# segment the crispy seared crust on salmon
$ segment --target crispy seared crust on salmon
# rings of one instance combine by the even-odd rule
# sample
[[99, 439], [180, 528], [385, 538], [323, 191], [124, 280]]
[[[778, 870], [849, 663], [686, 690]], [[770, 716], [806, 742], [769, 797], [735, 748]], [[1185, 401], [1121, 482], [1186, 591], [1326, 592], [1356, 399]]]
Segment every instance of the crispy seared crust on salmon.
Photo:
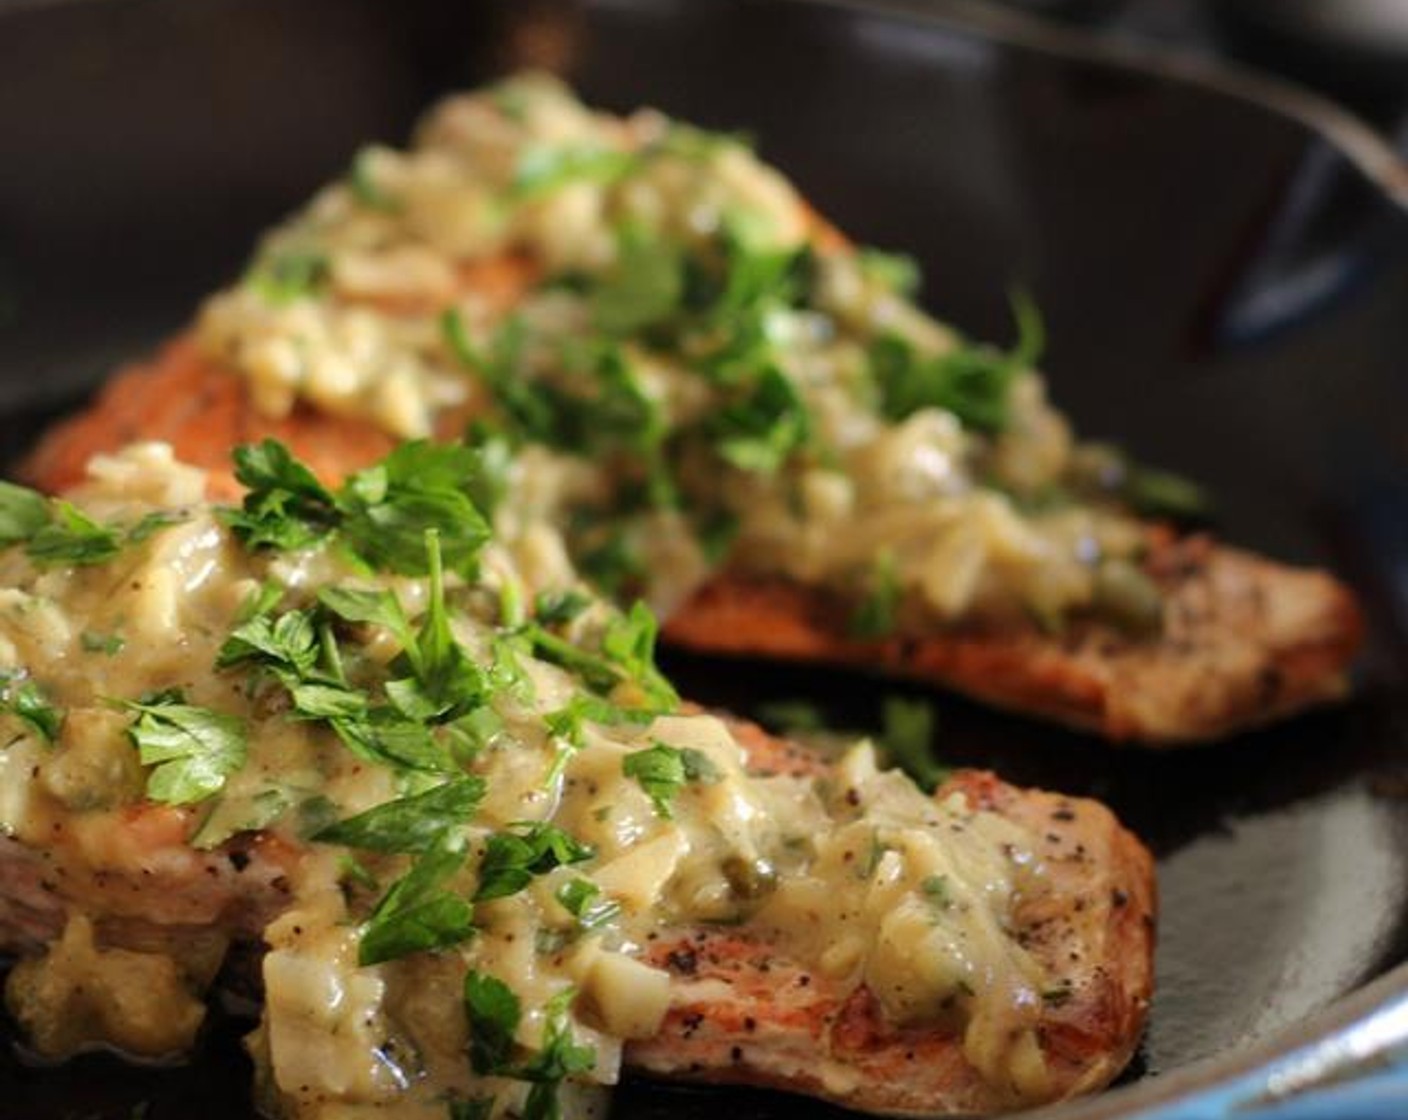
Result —
[[[854, 665], [957, 689], [996, 705], [1050, 718], [1115, 739], [1168, 745], [1208, 740], [1342, 697], [1347, 690], [1346, 670], [1361, 641], [1362, 619], [1350, 591], [1324, 572], [1294, 569], [1199, 537], [1180, 539], [1154, 532], [1147, 570], [1168, 594], [1164, 634], [1156, 640], [1132, 638], [1109, 626], [1082, 622], [1055, 636], [1028, 625], [947, 630], [861, 642], [846, 634], [847, 606], [826, 592], [789, 582], [726, 571], [704, 587], [666, 623], [665, 637], [678, 645], [702, 651]], [[53, 428], [22, 468], [23, 478], [47, 491], [61, 491], [81, 480], [88, 457], [140, 438], [171, 442], [179, 458], [209, 470], [211, 497], [229, 499], [241, 493], [228, 465], [231, 446], [269, 436], [281, 440], [330, 482], [381, 458], [393, 445], [390, 437], [365, 421], [331, 417], [303, 404], [283, 420], [265, 417], [253, 406], [242, 380], [224, 372], [184, 336], [169, 344], [153, 363], [127, 368], [109, 383], [91, 408]]]
[[1212, 739], [1344, 696], [1348, 687], [1345, 671], [1361, 640], [1362, 618], [1350, 591], [1322, 571], [1294, 569], [1198, 536], [1180, 539], [1155, 535], [1145, 569], [1165, 593], [1164, 632], [1155, 640], [1131, 637], [1105, 623], [1077, 622], [1060, 635], [1045, 634], [1033, 625], [958, 628], [874, 641], [857, 640], [845, 633], [846, 607], [825, 593], [790, 582], [725, 573], [706, 585], [666, 623], [664, 634], [675, 645], [715, 653], [757, 655], [853, 666], [951, 687], [999, 706], [1043, 716], [1108, 737], [1165, 746]]
[[384, 457], [395, 445], [394, 438], [369, 423], [331, 416], [303, 403], [285, 418], [270, 418], [257, 410], [243, 380], [227, 373], [201, 353], [193, 339], [183, 335], [168, 343], [152, 361], [126, 367], [105, 384], [92, 406], [52, 428], [17, 472], [21, 479], [49, 493], [62, 493], [84, 481], [87, 461], [95, 454], [114, 452], [131, 442], [156, 440], [171, 444], [178, 460], [209, 471], [208, 496], [213, 500], [232, 500], [244, 493], [233, 476], [229, 451], [240, 444], [272, 438], [285, 443], [320, 476], [331, 481]]
[[[965, 1056], [958, 1036], [950, 1029], [889, 1026], [873, 996], [786, 959], [745, 926], [682, 930], [651, 943], [646, 956], [672, 975], [672, 1006], [657, 1037], [628, 1047], [627, 1062], [648, 1073], [715, 1083], [764, 1085], [819, 1097], [868, 1111], [924, 1114], [992, 1111], [1011, 1105], [1014, 1095], [984, 1079]], [[1150, 1002], [1156, 901], [1152, 857], [1098, 802], [1011, 787], [984, 771], [957, 773], [937, 794], [961, 793], [971, 804], [1005, 816], [1041, 837], [1046, 889], [1019, 902], [1013, 932], [1054, 980], [1037, 1028], [1053, 1100], [1100, 1088], [1119, 1073], [1137, 1045]], [[113, 842], [100, 849], [69, 844], [42, 853], [8, 839], [0, 847], [0, 943], [8, 950], [30, 953], [58, 937], [70, 910], [91, 917], [105, 946], [170, 952], [201, 943], [257, 945], [260, 930], [289, 903], [286, 877], [300, 853], [265, 834], [245, 833], [208, 854], [187, 847], [188, 814], [155, 805], [132, 810], [112, 822]], [[826, 768], [812, 752], [767, 735], [753, 725], [733, 723], [754, 772], [822, 775]]]

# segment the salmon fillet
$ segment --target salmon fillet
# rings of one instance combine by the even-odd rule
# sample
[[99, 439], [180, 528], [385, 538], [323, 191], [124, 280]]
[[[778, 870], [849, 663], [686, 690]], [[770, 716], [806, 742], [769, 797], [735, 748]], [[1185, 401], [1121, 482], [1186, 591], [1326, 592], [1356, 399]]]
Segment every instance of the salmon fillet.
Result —
[[[956, 1036], [931, 1029], [899, 1029], [884, 1023], [876, 997], [865, 987], [853, 990], [799, 965], [744, 929], [699, 930], [653, 944], [647, 956], [674, 976], [671, 1011], [657, 1039], [633, 1043], [627, 1055], [637, 1069], [672, 1078], [727, 1084], [745, 1084], [803, 1092], [860, 1110], [895, 1114], [982, 1113], [1013, 1106], [1015, 1095], [984, 1079], [966, 1057]], [[961, 792], [971, 805], [993, 811], [1043, 836], [1048, 890], [1020, 902], [1012, 932], [1056, 981], [1046, 1000], [1037, 1031], [1049, 1075], [1049, 1100], [1059, 1100], [1105, 1086], [1125, 1067], [1139, 1041], [1152, 993], [1156, 895], [1152, 856], [1099, 802], [1016, 788], [984, 771], [955, 772], [935, 796]], [[733, 726], [755, 766], [774, 772], [820, 771], [815, 758], [744, 724]]]
[[664, 637], [678, 646], [709, 652], [839, 664], [947, 686], [1001, 707], [1043, 716], [1111, 738], [1167, 746], [1213, 739], [1345, 696], [1348, 686], [1344, 671], [1361, 641], [1362, 618], [1351, 592], [1324, 572], [1294, 569], [1202, 537], [1156, 537], [1144, 569], [1165, 594], [1164, 631], [1156, 640], [1133, 638], [1108, 625], [1079, 621], [1057, 636], [1030, 626], [971, 628], [862, 641], [846, 634], [846, 607], [823, 592], [788, 582], [727, 572], [706, 585], [665, 624]]
[[[791, 582], [726, 571], [702, 588], [665, 625], [666, 640], [703, 652], [851, 665], [955, 689], [996, 705], [1049, 718], [1116, 739], [1168, 745], [1212, 739], [1342, 697], [1348, 689], [1346, 670], [1361, 642], [1362, 619], [1350, 590], [1323, 572], [1294, 569], [1202, 537], [1180, 539], [1154, 531], [1146, 569], [1166, 594], [1164, 633], [1156, 639], [1133, 638], [1108, 625], [1077, 623], [1058, 636], [1020, 622], [982, 629], [956, 628], [861, 642], [847, 635], [848, 606], [826, 592]], [[20, 471], [25, 480], [54, 493], [81, 481], [88, 457], [142, 438], [171, 442], [179, 458], [210, 471], [212, 498], [231, 499], [241, 492], [230, 471], [229, 448], [268, 436], [281, 440], [329, 482], [376, 461], [390, 449], [391, 438], [368, 422], [333, 417], [302, 404], [287, 418], [271, 419], [256, 410], [243, 383], [200, 353], [193, 340], [181, 336], [150, 362], [121, 371], [90, 408], [51, 429]], [[442, 431], [449, 436], [463, 418], [446, 417]]]
[[[937, 1028], [896, 1028], [885, 1023], [875, 996], [788, 960], [746, 926], [672, 930], [650, 944], [645, 957], [672, 974], [672, 1005], [657, 1037], [628, 1046], [627, 1063], [650, 1074], [715, 1083], [763, 1085], [824, 1098], [867, 1111], [909, 1113], [993, 1111], [1013, 1103], [1014, 1095], [984, 1077], [964, 1055], [957, 1033]], [[1041, 836], [1046, 889], [1019, 902], [1013, 934], [1055, 980], [1055, 993], [1041, 1010], [1038, 1032], [1052, 1100], [1100, 1088], [1121, 1071], [1138, 1043], [1150, 1001], [1156, 901], [1152, 857], [1099, 803], [1011, 787], [984, 771], [956, 773], [935, 796], [961, 793], [969, 803], [1012, 820]], [[206, 854], [184, 843], [194, 824], [183, 811], [147, 805], [108, 823], [111, 841], [100, 851], [61, 839], [43, 852], [8, 840], [0, 846], [0, 940], [6, 949], [28, 952], [59, 937], [71, 909], [92, 919], [102, 945], [152, 952], [216, 941], [257, 949], [260, 930], [290, 903], [286, 877], [300, 856], [295, 848], [266, 834], [245, 834]], [[732, 725], [755, 772], [824, 776], [827, 769], [814, 753], [737, 722]]]

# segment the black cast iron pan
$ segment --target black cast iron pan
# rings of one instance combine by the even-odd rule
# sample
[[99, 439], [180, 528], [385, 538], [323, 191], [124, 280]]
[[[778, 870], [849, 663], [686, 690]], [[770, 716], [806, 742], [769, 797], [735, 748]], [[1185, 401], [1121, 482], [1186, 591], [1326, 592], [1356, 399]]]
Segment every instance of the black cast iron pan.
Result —
[[[378, 3], [373, 0], [119, 0], [0, 4], [0, 449], [11, 457], [117, 364], [182, 326], [203, 294], [236, 272], [259, 231], [340, 170], [363, 141], [398, 141], [433, 97], [527, 63], [562, 70], [591, 101], [622, 110], [645, 102], [705, 125], [748, 130], [821, 209], [858, 240], [915, 254], [925, 267], [927, 304], [978, 337], [1006, 337], [1008, 287], [1025, 284], [1047, 315], [1052, 390], [1086, 434], [1117, 438], [1140, 456], [1196, 476], [1216, 492], [1224, 535], [1277, 556], [1337, 567], [1362, 593], [1374, 631], [1355, 700], [1344, 706], [1210, 748], [1166, 754], [1134, 753], [942, 696], [939, 749], [946, 760], [994, 767], [1010, 777], [1108, 800], [1159, 855], [1163, 908], [1158, 999], [1146, 1041], [1109, 1116], [1205, 1075], [1173, 1072], [1274, 1052], [1279, 1037], [1408, 957], [1408, 595], [1408, 375], [1408, 221], [1390, 156], [1356, 128], [1315, 103], [1230, 76], [1177, 74], [1004, 23], [995, 36], [907, 9], [792, 2]], [[247, 1071], [227, 1020], [187, 1068], [136, 1071], [98, 1057], [50, 1071], [0, 1057], [0, 1114], [13, 1118], [124, 1117], [143, 1100], [150, 1118], [248, 1116]], [[671, 657], [668, 664], [693, 698], [750, 711], [769, 699], [809, 696], [842, 725], [871, 725], [886, 686], [849, 675]], [[632, 1084], [619, 1098], [618, 1115], [801, 1117], [820, 1106], [742, 1090], [706, 1093]], [[1408, 987], [1399, 971], [1337, 1016], [1344, 1023]]]

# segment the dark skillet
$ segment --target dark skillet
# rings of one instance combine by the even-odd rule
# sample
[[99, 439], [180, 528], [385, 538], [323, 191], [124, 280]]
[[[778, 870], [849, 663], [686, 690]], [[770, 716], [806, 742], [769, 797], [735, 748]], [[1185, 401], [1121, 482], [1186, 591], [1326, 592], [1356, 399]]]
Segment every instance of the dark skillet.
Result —
[[[1106, 799], [1159, 854], [1163, 896], [1160, 995], [1123, 1110], [1209, 1073], [1151, 1080], [1205, 1059], [1250, 1063], [1268, 1039], [1391, 970], [1408, 955], [1408, 596], [1408, 376], [1408, 217], [1388, 196], [1404, 186], [1364, 170], [1382, 152], [1331, 137], [1261, 98], [1095, 56], [1077, 41], [1040, 44], [990, 37], [876, 8], [777, 3], [377, 3], [372, 0], [125, 0], [32, 4], [0, 4], [0, 398], [3, 450], [12, 456], [122, 358], [141, 353], [185, 321], [201, 295], [237, 270], [256, 233], [343, 167], [360, 142], [402, 139], [417, 111], [443, 90], [477, 83], [526, 60], [564, 70], [589, 100], [622, 110], [646, 102], [705, 125], [747, 129], [823, 211], [860, 241], [914, 253], [925, 267], [927, 304], [981, 338], [1008, 335], [1005, 291], [1016, 281], [1031, 289], [1047, 316], [1052, 390], [1086, 434], [1115, 437], [1142, 457], [1189, 473], [1214, 489], [1227, 537], [1288, 559], [1332, 565], [1361, 591], [1374, 633], [1354, 702], [1206, 750], [1139, 754], [942, 697], [939, 749], [947, 760]], [[240, 1117], [251, 1110], [236, 1022], [222, 1022], [189, 1068], [138, 1072], [97, 1057], [56, 1072], [0, 1065], [0, 1110], [6, 1117], [123, 1116], [150, 1099], [149, 1117]], [[747, 711], [778, 697], [819, 698], [839, 724], [869, 726], [888, 687], [844, 674], [669, 658], [690, 696]], [[633, 1084], [620, 1096], [619, 1116], [702, 1116], [723, 1106], [751, 1118], [817, 1115], [818, 1106], [754, 1092], [702, 1093]], [[1345, 1020], [1408, 987], [1402, 972], [1338, 1015]]]

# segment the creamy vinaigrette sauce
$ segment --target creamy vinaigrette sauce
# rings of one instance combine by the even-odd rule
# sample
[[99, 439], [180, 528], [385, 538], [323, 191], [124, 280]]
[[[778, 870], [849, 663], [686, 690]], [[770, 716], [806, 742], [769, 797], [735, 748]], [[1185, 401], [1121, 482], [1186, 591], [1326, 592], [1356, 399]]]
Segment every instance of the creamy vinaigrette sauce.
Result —
[[[98, 459], [69, 506], [12, 488], [1, 495], [0, 668], [5, 673], [0, 822], [11, 841], [95, 871], [131, 865], [178, 873], [185, 863], [258, 837], [247, 859], [273, 861], [287, 892], [263, 927], [263, 1017], [251, 1040], [263, 1109], [291, 1120], [587, 1115], [600, 1110], [629, 1040], [654, 1036], [671, 1002], [670, 976], [641, 960], [652, 938], [698, 927], [731, 928], [827, 975], [871, 988], [891, 1021], [952, 1031], [984, 1078], [1039, 1094], [1043, 1068], [1033, 1029], [1045, 976], [1012, 935], [1014, 906], [1045, 874], [1025, 831], [952, 795], [929, 798], [860, 742], [818, 776], [750, 775], [746, 752], [725, 721], [682, 707], [651, 661], [652, 619], [593, 599], [580, 584], [536, 583], [514, 549], [477, 533], [457, 502], [478, 463], [460, 447], [413, 445], [333, 494], [266, 445], [241, 465], [255, 492], [239, 511], [202, 503], [203, 474], [174, 462], [161, 444]], [[153, 1057], [189, 1046], [203, 1016], [202, 998], [233, 932], [105, 945], [102, 914], [74, 904], [62, 939], [12, 972], [6, 999], [36, 1048], [56, 1058], [99, 1042]]]
[[789, 182], [737, 137], [703, 132], [646, 110], [624, 118], [590, 111], [550, 79], [529, 76], [444, 102], [427, 117], [409, 149], [366, 148], [348, 174], [267, 238], [244, 280], [208, 301], [197, 325], [204, 351], [246, 379], [258, 407], [281, 416], [301, 400], [402, 436], [459, 434], [470, 417], [517, 449], [501, 534], [561, 532], [575, 561], [606, 590], [642, 592], [666, 614], [721, 565], [826, 587], [852, 603], [861, 636], [1001, 617], [1057, 628], [1071, 615], [1090, 611], [1139, 629], [1158, 625], [1158, 595], [1136, 569], [1145, 533], [1130, 511], [1136, 477], [1113, 449], [1076, 443], [1034, 369], [1041, 331], [1032, 309], [1019, 306], [1022, 339], [1010, 353], [971, 343], [917, 307], [909, 261], [852, 247], [818, 221]]

